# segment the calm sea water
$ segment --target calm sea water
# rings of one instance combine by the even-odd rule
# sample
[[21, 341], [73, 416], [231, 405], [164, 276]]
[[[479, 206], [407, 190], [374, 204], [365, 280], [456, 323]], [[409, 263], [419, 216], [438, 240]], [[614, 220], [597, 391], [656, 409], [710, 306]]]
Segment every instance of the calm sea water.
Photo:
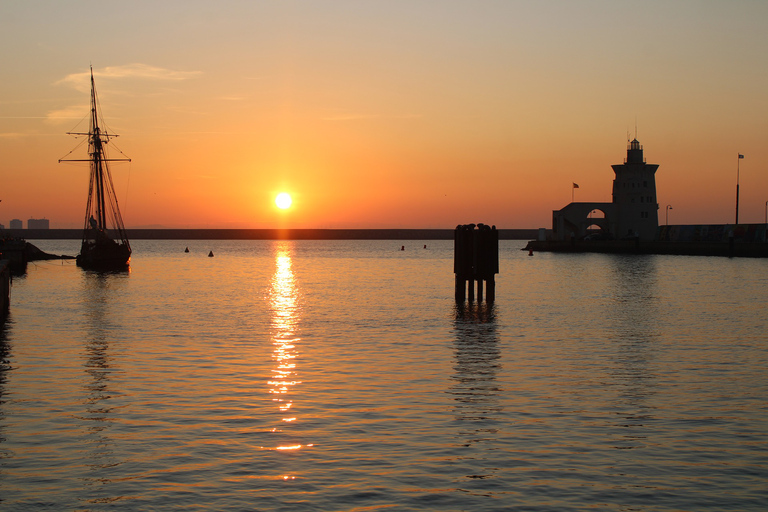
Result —
[[[768, 509], [768, 261], [703, 257], [527, 254], [519, 242], [502, 242], [496, 305], [457, 307], [453, 299], [452, 242], [320, 241], [136, 241], [130, 273], [104, 275], [82, 271], [71, 262], [40, 262], [13, 281], [11, 314], [0, 335], [0, 510], [86, 510], [487, 511], [514, 510], [727, 511]], [[37, 246], [52, 252], [75, 254], [78, 242], [41, 241]]]

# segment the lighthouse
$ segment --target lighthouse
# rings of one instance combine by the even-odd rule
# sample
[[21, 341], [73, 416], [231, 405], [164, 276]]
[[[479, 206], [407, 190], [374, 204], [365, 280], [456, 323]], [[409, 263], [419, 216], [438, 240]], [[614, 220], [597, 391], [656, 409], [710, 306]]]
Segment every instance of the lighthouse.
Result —
[[[626, 159], [623, 164], [611, 165], [615, 175], [612, 190], [612, 202], [572, 202], [560, 210], [553, 211], [553, 221], [552, 240], [580, 240], [586, 238], [596, 227], [600, 229], [599, 237], [604, 240], [634, 239], [644, 241], [656, 240], [658, 225], [658, 205], [656, 191], [655, 175], [658, 165], [646, 163], [643, 154], [643, 147], [636, 138], [628, 143]], [[593, 217], [592, 212], [602, 212], [602, 217]]]
[[655, 173], [659, 165], [646, 163], [643, 154], [643, 147], [636, 138], [629, 143], [627, 150], [627, 156], [624, 164], [611, 165], [616, 177], [613, 182], [612, 199], [616, 213], [615, 220], [616, 224], [615, 233], [617, 237], [637, 237], [642, 240], [654, 240], [658, 229], [658, 203], [656, 193]]

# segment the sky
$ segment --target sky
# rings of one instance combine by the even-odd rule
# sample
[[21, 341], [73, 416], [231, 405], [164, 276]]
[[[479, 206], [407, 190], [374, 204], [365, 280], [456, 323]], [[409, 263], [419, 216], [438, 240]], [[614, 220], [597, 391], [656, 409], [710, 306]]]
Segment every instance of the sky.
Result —
[[[647, 162], [656, 164], [660, 223], [664, 222], [667, 204], [670, 224], [733, 223], [737, 174], [741, 191], [739, 221], [764, 223], [768, 202], [768, 1], [734, 1], [408, 0], [240, 1], [162, 0], [122, 2], [3, 0], [0, 9], [0, 225], [12, 219], [48, 218], [52, 228], [80, 228], [83, 224], [88, 183], [88, 165], [57, 162], [81, 142], [66, 132], [87, 130], [89, 92], [88, 69], [92, 65], [106, 127], [120, 136], [110, 143], [112, 157], [130, 156], [131, 162], [111, 166], [123, 218], [128, 228], [447, 228], [481, 222], [503, 228], [551, 227], [552, 213], [572, 201], [611, 202], [612, 164], [623, 163], [629, 138], [642, 142]], [[282, 191], [293, 196], [291, 208], [276, 209], [273, 198]]]

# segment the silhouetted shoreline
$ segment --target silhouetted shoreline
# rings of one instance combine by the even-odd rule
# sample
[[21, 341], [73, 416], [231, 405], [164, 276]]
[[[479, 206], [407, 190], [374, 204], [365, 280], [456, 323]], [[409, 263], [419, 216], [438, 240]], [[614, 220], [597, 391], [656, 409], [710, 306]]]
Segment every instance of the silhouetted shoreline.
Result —
[[[127, 229], [127, 234], [130, 240], [306, 240], [454, 240], [454, 228], [448, 229]], [[5, 235], [29, 239], [81, 239], [83, 229], [9, 229], [4, 231]], [[538, 229], [499, 229], [499, 238], [503, 240], [525, 240], [536, 239]]]

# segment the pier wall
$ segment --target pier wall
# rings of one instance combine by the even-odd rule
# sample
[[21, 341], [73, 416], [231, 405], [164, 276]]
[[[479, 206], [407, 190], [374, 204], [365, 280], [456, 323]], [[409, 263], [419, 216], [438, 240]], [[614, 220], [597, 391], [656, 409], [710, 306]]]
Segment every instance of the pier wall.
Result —
[[548, 252], [591, 253], [638, 254], [658, 254], [681, 255], [739, 257], [768, 257], [768, 243], [724, 242], [680, 241], [645, 241], [631, 240], [609, 241], [554, 241], [530, 241], [524, 250]]
[[679, 225], [659, 226], [657, 240], [645, 241], [636, 239], [622, 240], [560, 240], [531, 240], [524, 249], [528, 250], [550, 252], [583, 252], [637, 254], [660, 254], [741, 257], [768, 257], [767, 224], [742, 224], [736, 225], [725, 224], [721, 225]]
[[658, 240], [668, 242], [728, 242], [732, 235], [736, 242], [749, 243], [765, 243], [768, 224], [723, 224], [721, 225], [679, 225], [659, 226]]
[[[284, 230], [278, 229], [126, 229], [129, 240], [153, 240], [454, 240], [454, 229], [288, 229]], [[81, 239], [82, 229], [50, 229], [44, 230], [17, 229], [4, 231], [5, 235], [28, 239]], [[499, 229], [499, 238], [503, 240], [527, 240], [537, 237], [538, 229]]]

